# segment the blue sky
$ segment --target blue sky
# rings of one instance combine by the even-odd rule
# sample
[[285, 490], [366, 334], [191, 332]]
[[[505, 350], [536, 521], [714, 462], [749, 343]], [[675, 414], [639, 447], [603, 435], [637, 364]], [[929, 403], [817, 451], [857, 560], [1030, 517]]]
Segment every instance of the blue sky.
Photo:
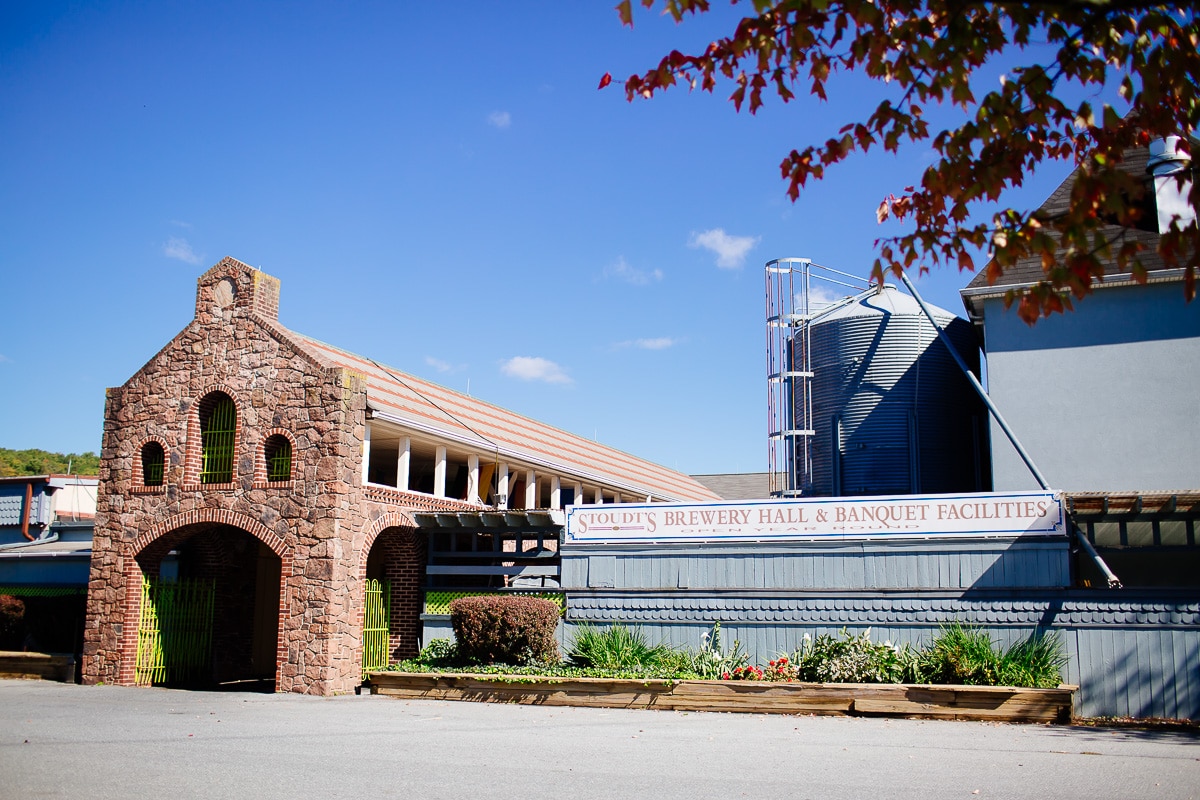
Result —
[[[643, 11], [632, 30], [621, 26], [611, 2], [374, 3], [8, 2], [0, 6], [0, 261], [6, 292], [0, 323], [0, 446], [77, 452], [100, 449], [104, 387], [121, 385], [191, 319], [196, 277], [227, 254], [282, 280], [280, 320], [292, 329], [535, 418], [692, 474], [767, 469], [763, 263], [776, 257], [800, 256], [865, 277], [874, 258], [873, 240], [901, 229], [876, 224], [875, 209], [884, 196], [916, 181], [932, 155], [921, 147], [851, 159], [791, 204], [777, 166], [789, 149], [826, 138], [883, 100], [882, 88], [853, 77], [832, 82], [830, 101], [771, 102], [755, 116], [735, 113], [726, 95], [671, 91], [648, 102], [627, 103], [618, 82], [674, 49], [700, 49], [737, 18], [727, 7], [681, 26]], [[958, 291], [972, 276], [938, 270], [918, 284], [928, 301], [961, 314]], [[1066, 176], [1069, 167], [1055, 163], [1005, 200], [1036, 205]], [[608, 90], [596, 90], [605, 71], [618, 78]]]

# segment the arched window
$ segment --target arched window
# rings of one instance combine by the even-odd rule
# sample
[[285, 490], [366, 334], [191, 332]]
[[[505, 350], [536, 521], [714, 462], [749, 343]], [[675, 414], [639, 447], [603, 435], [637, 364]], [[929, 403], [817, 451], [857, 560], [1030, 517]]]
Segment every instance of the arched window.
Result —
[[233, 480], [233, 469], [237, 413], [233, 399], [221, 392], [213, 392], [200, 401], [199, 412], [202, 451], [200, 484], [228, 483]]
[[292, 446], [290, 441], [285, 435], [277, 434], [269, 437], [264, 445], [264, 455], [267, 477], [268, 481], [275, 482], [292, 480]]
[[143, 445], [141, 452], [142, 484], [147, 487], [157, 487], [163, 485], [165, 454], [161, 443], [150, 441]]

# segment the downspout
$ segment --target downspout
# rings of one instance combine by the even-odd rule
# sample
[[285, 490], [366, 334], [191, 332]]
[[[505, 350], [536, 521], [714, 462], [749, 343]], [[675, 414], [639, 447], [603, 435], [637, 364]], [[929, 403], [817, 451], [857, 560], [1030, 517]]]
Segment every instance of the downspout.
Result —
[[33, 488], [33, 481], [31, 480], [26, 483], [26, 487], [21, 526], [21, 534], [28, 540], [32, 542], [36, 539], [29, 532], [29, 526], [32, 508]]
[[[931, 312], [904, 271], [900, 272], [901, 279], [934, 327], [943, 343], [958, 366], [987, 407], [1039, 485], [1044, 490], [1050, 490], [1048, 483], [1003, 417], [978, 380], [965, 363], [942, 328], [938, 326]], [[1073, 525], [1075, 535], [1084, 551], [1105, 576], [1109, 588], [1121, 588], [1122, 584], [1078, 527]]]

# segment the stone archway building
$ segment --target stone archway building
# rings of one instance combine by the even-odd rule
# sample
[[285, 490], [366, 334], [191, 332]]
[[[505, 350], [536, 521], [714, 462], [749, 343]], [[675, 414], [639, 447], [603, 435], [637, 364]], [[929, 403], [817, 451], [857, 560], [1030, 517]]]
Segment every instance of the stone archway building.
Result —
[[[143, 582], [196, 536], [235, 543], [225, 548], [271, 566], [255, 578], [247, 565], [255, 615], [276, 614], [274, 684], [276, 690], [328, 695], [352, 691], [361, 681], [363, 588], [372, 547], [382, 541], [377, 568], [396, 581], [391, 605], [400, 618], [390, 637], [396, 655], [413, 654], [419, 644], [416, 620], [422, 606], [427, 539], [414, 522], [413, 513], [556, 509], [572, 502], [717, 499], [711, 491], [687, 476], [583, 439], [294, 333], [278, 323], [280, 281], [228, 257], [199, 278], [194, 319], [123, 386], [107, 391], [99, 495], [89, 589], [83, 670], [85, 682], [133, 683]], [[259, 618], [254, 649], [270, 643]], [[257, 541], [257, 557], [247, 543]]]

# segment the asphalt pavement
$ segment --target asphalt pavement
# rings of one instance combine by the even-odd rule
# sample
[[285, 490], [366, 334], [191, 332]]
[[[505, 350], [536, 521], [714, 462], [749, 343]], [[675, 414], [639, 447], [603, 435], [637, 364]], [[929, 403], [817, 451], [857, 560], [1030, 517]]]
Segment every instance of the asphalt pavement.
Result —
[[1194, 731], [1140, 730], [965, 722], [550, 707], [407, 700], [365, 695], [328, 698], [231, 692], [202, 692], [5, 680], [0, 681], [0, 798], [293, 798], [560, 798], [759, 799], [971, 798], [1200, 798], [1200, 737]]

